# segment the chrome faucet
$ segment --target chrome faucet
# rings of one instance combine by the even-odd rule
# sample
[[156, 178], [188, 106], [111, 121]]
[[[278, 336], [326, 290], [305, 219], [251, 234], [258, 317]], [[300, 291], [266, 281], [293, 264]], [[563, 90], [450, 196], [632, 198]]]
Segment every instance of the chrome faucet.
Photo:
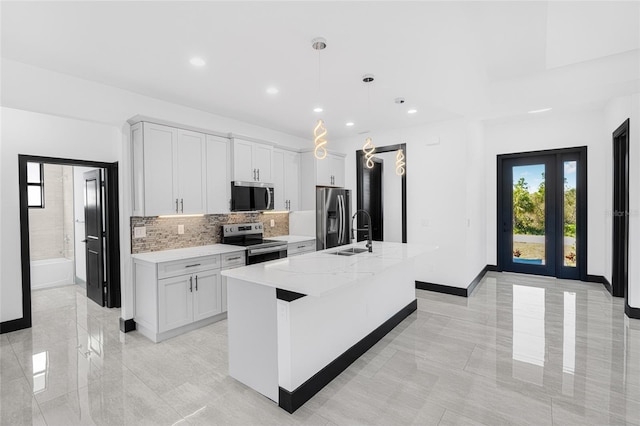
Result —
[[[368, 231], [368, 240], [366, 246], [369, 252], [372, 253], [372, 236], [371, 219], [370, 215], [367, 211], [363, 210], [357, 210], [352, 217], [352, 233], [351, 240], [355, 239], [355, 231]], [[360, 212], [365, 213], [367, 218], [367, 224], [368, 228], [354, 228], [353, 225], [355, 219]]]

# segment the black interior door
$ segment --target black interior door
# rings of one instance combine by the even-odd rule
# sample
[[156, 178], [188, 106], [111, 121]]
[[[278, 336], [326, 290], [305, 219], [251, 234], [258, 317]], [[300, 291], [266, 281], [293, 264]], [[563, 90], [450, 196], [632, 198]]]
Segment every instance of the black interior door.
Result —
[[85, 186], [85, 205], [84, 212], [85, 216], [86, 254], [86, 275], [87, 279], [86, 283], [87, 297], [101, 306], [105, 305], [105, 273], [104, 265], [105, 261], [104, 250], [103, 208], [102, 203], [103, 197], [102, 188], [101, 170], [97, 169], [84, 173]]
[[628, 240], [629, 220], [628, 216], [629, 206], [629, 153], [628, 126], [629, 122], [627, 119], [613, 134], [613, 211], [612, 224], [613, 228], [612, 255], [612, 291], [614, 296], [625, 297], [628, 283]]
[[[383, 159], [373, 157], [374, 167], [370, 169], [366, 167], [363, 168], [362, 180], [363, 186], [362, 209], [368, 212], [371, 216], [372, 236], [372, 240], [377, 241], [383, 241], [383, 204], [382, 195]], [[368, 239], [368, 231], [358, 231], [357, 236], [357, 241], [363, 241]], [[364, 215], [358, 216], [358, 228], [366, 228], [367, 226]]]

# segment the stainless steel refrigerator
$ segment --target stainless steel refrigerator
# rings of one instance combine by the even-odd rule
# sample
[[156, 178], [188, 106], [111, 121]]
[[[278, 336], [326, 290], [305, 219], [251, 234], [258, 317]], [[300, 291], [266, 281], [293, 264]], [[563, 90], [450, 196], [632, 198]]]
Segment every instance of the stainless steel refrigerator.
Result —
[[338, 188], [324, 188], [316, 188], [316, 250], [322, 250], [350, 243], [351, 233], [350, 196], [350, 190]]

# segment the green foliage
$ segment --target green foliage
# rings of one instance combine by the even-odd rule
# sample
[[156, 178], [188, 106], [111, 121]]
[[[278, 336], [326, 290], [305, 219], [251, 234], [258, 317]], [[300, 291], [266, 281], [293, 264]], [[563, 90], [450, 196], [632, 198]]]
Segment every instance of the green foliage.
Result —
[[[524, 178], [520, 178], [517, 183], [513, 185], [513, 219], [514, 233], [524, 235], [545, 235], [545, 176], [543, 172], [542, 176], [542, 180], [536, 192], [529, 192], [529, 186]], [[564, 204], [564, 236], [576, 237], [576, 189], [567, 187], [565, 179]]]

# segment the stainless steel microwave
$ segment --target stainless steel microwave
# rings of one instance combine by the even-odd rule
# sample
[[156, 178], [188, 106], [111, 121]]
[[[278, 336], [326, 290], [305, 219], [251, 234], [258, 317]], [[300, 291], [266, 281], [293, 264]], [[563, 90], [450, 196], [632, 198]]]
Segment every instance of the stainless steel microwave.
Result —
[[274, 210], [274, 191], [273, 184], [258, 182], [249, 182], [233, 181], [231, 184], [231, 211], [253, 211]]

